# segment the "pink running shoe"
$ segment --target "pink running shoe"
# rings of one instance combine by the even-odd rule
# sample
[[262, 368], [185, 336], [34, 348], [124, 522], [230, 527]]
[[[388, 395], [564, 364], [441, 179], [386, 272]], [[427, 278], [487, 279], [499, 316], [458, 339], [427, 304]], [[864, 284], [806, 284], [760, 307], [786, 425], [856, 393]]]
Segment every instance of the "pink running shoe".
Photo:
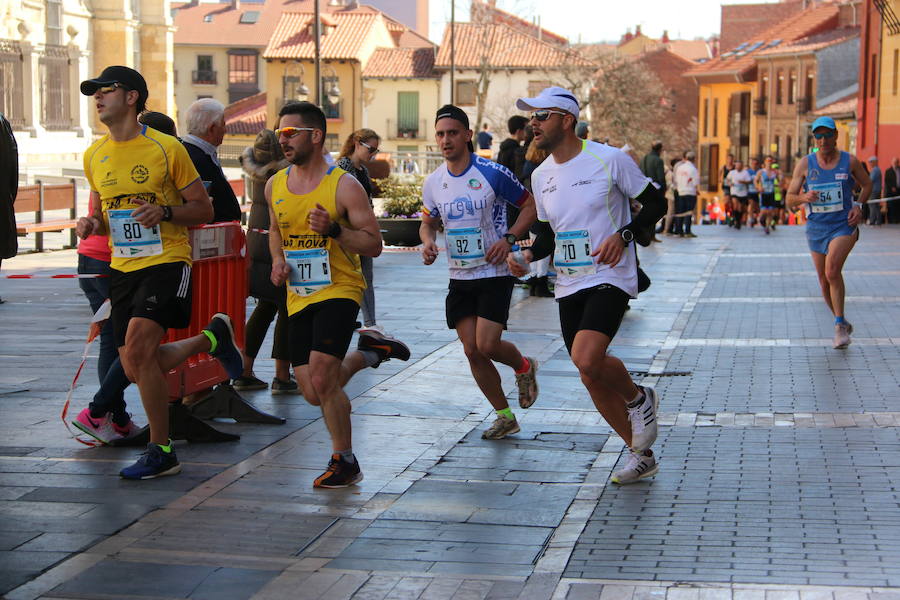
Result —
[[114, 423], [112, 423], [115, 433], [121, 438], [127, 438], [132, 436], [136, 434], [142, 430], [142, 428], [134, 423], [130, 418], [128, 422], [125, 426], [120, 426]]
[[113, 440], [118, 439], [125, 436], [117, 432], [111, 418], [111, 413], [106, 413], [102, 418], [95, 418], [91, 417], [89, 408], [84, 408], [78, 415], [72, 424], [80, 430], [104, 444], [108, 444]]

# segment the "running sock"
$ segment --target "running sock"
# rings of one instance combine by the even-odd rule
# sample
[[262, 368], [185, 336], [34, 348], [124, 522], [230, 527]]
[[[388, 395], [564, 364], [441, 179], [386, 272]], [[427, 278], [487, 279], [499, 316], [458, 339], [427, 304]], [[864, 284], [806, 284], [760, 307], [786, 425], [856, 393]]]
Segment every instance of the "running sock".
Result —
[[846, 321], [844, 317], [842, 316], [836, 316], [835, 319], [835, 325], [846, 323]]
[[164, 453], [168, 454], [172, 452], [172, 442], [173, 441], [169, 440], [168, 445], [164, 445], [156, 444]]
[[503, 416], [510, 419], [515, 420], [515, 416], [511, 409], [508, 406], [507, 408], [496, 410], [496, 412], [499, 416]]
[[205, 329], [201, 331], [210, 341], [211, 346], [208, 352], [209, 354], [213, 354], [217, 348], [217, 341], [215, 335], [210, 331]]
[[522, 356], [522, 363], [519, 368], [515, 370], [515, 374], [519, 375], [522, 374], [527, 373], [530, 368], [530, 363], [528, 359], [524, 356]]
[[639, 405], [643, 402], [645, 396], [642, 389], [638, 385], [638, 393], [636, 397], [630, 402], [626, 403], [628, 408], [633, 408]]
[[358, 350], [363, 357], [364, 363], [366, 367], [372, 367], [380, 363], [380, 358], [378, 354], [372, 350]]
[[356, 462], [356, 460], [354, 456], [351, 448], [335, 452], [339, 454], [344, 461], [352, 464]]

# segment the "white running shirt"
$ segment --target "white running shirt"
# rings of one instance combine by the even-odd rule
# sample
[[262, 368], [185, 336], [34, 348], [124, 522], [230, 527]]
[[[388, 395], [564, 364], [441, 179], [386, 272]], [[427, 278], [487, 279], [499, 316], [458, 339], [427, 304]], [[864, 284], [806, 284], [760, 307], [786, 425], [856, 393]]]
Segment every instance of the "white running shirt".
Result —
[[[557, 164], [551, 154], [532, 174], [532, 187], [535, 198], [538, 219], [549, 223], [559, 242], [561, 235], [586, 230], [592, 251], [597, 249], [604, 240], [632, 221], [629, 198], [636, 198], [653, 182], [641, 172], [631, 156], [614, 147], [584, 140], [581, 153], [565, 163]], [[596, 257], [591, 259], [595, 264], [589, 268], [594, 272], [573, 276], [558, 273], [554, 296], [559, 299], [579, 291], [605, 283], [616, 286], [635, 298], [637, 294], [637, 273], [636, 254], [633, 242], [625, 251], [619, 263], [614, 267], [596, 262]]]
[[507, 203], [521, 209], [529, 193], [507, 168], [493, 161], [471, 154], [469, 167], [461, 174], [455, 175], [450, 172], [445, 163], [428, 176], [423, 185], [423, 203], [426, 214], [433, 218], [441, 218], [447, 243], [446, 256], [456, 264], [465, 267], [450, 266], [450, 279], [469, 280], [511, 275], [505, 261], [498, 265], [487, 264], [484, 256], [488, 249], [507, 232]]

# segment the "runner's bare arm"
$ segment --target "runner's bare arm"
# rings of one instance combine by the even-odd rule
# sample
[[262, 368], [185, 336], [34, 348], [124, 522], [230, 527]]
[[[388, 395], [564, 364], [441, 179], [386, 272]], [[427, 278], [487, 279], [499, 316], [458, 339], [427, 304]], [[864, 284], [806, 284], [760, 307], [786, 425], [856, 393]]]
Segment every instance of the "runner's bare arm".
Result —
[[854, 204], [848, 215], [848, 224], [851, 226], [857, 226], [862, 219], [862, 213], [861, 204], [865, 204], [868, 200], [871, 194], [873, 183], [868, 173], [860, 162], [855, 156], [851, 156], [850, 161], [850, 168], [853, 179], [861, 188], [858, 198], [859, 204]]
[[432, 217], [426, 214], [423, 214], [419, 231], [419, 235], [423, 245], [422, 254], [424, 264], [429, 265], [435, 261], [439, 253], [439, 249], [436, 243], [437, 231], [440, 223], [440, 219]]
[[270, 278], [273, 284], [277, 286], [282, 285], [289, 275], [290, 270], [286, 263], [282, 244], [283, 244], [277, 218], [271, 200], [273, 178], [269, 178], [266, 183], [264, 193], [269, 213], [269, 248], [272, 260], [272, 268]]
[[[180, 192], [185, 202], [180, 206], [170, 206], [172, 216], [170, 221], [176, 225], [186, 226], [207, 223], [213, 219], [214, 213], [212, 202], [201, 180], [198, 178]], [[132, 217], [145, 227], [152, 227], [157, 225], [162, 221], [165, 211], [162, 205], [156, 204], [150, 204], [143, 200], [135, 199], [135, 203], [140, 204], [132, 213]]]
[[[382, 253], [383, 243], [377, 222], [363, 187], [351, 174], [341, 176], [336, 188], [336, 211], [348, 220], [349, 226], [341, 226], [338, 234], [334, 238], [344, 249], [352, 253], [375, 258]], [[310, 227], [318, 233], [328, 235], [334, 224], [329, 213], [319, 204], [310, 213]]]
[[807, 157], [804, 157], [796, 164], [786, 198], [786, 208], [793, 209], [803, 204], [813, 201], [817, 194], [811, 191], [801, 192], [803, 182], [804, 182], [807, 170]]
[[107, 235], [105, 222], [102, 213], [102, 205], [99, 193], [95, 191], [90, 191], [90, 204], [92, 210], [90, 215], [79, 219], [76, 225], [76, 233], [82, 240], [91, 235]]

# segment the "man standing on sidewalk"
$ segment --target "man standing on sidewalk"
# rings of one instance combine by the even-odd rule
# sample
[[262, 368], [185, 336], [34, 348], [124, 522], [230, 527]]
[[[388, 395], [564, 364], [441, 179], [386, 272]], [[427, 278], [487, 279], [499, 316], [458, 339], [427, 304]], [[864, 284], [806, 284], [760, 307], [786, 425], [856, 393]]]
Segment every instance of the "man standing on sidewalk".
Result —
[[[474, 379], [496, 412], [497, 419], [481, 436], [486, 439], [499, 439], [519, 431], [519, 426], [502, 390], [500, 376], [493, 362], [505, 364], [515, 371], [520, 408], [529, 408], [537, 398], [537, 360], [522, 355], [514, 344], [500, 339], [508, 319], [509, 307], [515, 279], [511, 277], [505, 261], [516, 241], [526, 235], [535, 218], [534, 200], [510, 170], [494, 162], [474, 155], [471, 144], [472, 134], [466, 113], [456, 106], [446, 105], [438, 110], [435, 122], [436, 140], [445, 162], [426, 178], [423, 187], [424, 216], [420, 231], [423, 261], [427, 265], [433, 264], [439, 253], [436, 238], [439, 225], [443, 223], [450, 266], [450, 280], [446, 303], [447, 326], [456, 330], [465, 351]], [[520, 209], [518, 220], [507, 230], [506, 202]]]
[[[625, 467], [614, 474], [612, 481], [619, 484], [632, 483], [657, 473], [657, 460], [650, 448], [657, 436], [657, 395], [653, 389], [635, 385], [621, 360], [607, 353], [609, 346], [618, 329], [630, 298], [638, 296], [636, 253], [632, 245], [636, 235], [643, 238], [666, 211], [666, 199], [627, 154], [611, 146], [581, 140], [574, 134], [580, 106], [571, 91], [549, 86], [536, 97], [518, 99], [516, 108], [533, 111], [531, 123], [535, 134], [534, 143], [552, 153], [531, 175], [539, 222], [543, 225], [531, 249], [522, 252], [527, 261], [539, 260], [555, 249], [555, 265], [559, 273], [556, 290], [562, 333], [566, 347], [596, 408], [632, 450]], [[633, 220], [629, 199], [636, 199], [644, 206]], [[520, 275], [526, 269], [508, 258], [513, 274]]]
[[674, 176], [675, 183], [677, 188], [676, 213], [674, 231], [676, 235], [692, 238], [698, 237], [691, 230], [692, 216], [696, 206], [699, 181], [699, 173], [694, 163], [696, 156], [693, 151], [688, 151], [685, 155], [685, 159], [676, 166]]
[[278, 172], [267, 181], [265, 191], [270, 213], [269, 246], [272, 258], [271, 280], [276, 287], [288, 282], [287, 302], [291, 361], [305, 398], [310, 404], [320, 406], [332, 443], [333, 452], [326, 471], [314, 480], [313, 487], [340, 488], [355, 484], [364, 478], [352, 449], [351, 406], [343, 387], [356, 372], [391, 358], [410, 359], [409, 349], [400, 342], [371, 329], [360, 333], [358, 351], [346, 354], [354, 332], [365, 285], [359, 254], [376, 257], [383, 251], [381, 235], [364, 188], [352, 175], [326, 162], [323, 151], [326, 134], [326, 117], [320, 108], [308, 102], [291, 102], [282, 107], [279, 114], [279, 129], [275, 132], [290, 166]]
[[148, 94], [145, 80], [137, 71], [123, 66], [106, 67], [99, 77], [81, 83], [81, 93], [92, 97], [100, 120], [110, 132], [92, 144], [84, 154], [84, 170], [91, 189], [92, 215], [79, 219], [76, 229], [82, 239], [92, 235], [109, 235], [112, 252], [110, 283], [111, 321], [122, 364], [129, 379], [137, 383], [150, 426], [150, 442], [146, 451], [135, 464], [120, 471], [122, 478], [147, 479], [179, 473], [181, 469], [168, 435], [168, 390], [164, 374], [195, 353], [208, 352], [220, 360], [231, 378], [241, 375], [242, 359], [236, 346], [229, 316], [217, 313], [205, 331], [191, 338], [160, 346], [167, 328], [183, 328], [189, 324], [191, 311], [191, 249], [186, 226], [208, 222], [213, 216], [212, 204], [187, 153], [178, 140], [139, 123], [136, 116], [144, 110]]
[[[870, 167], [870, 178], [873, 184], [871, 196], [872, 200], [882, 198], [883, 176], [880, 168], [878, 165], [878, 160], [877, 156], [871, 156], [868, 160]], [[884, 222], [884, 216], [881, 210], [887, 203], [872, 203], [868, 205], [869, 215], [868, 225], [879, 226]]]
[[[653, 143], [650, 152], [643, 157], [640, 164], [640, 168], [644, 175], [648, 177], [657, 184], [658, 188], [665, 195], [667, 187], [664, 162], [661, 156], [663, 144], [660, 140]], [[653, 242], [661, 242], [654, 234]]]
[[[794, 170], [787, 197], [788, 210], [805, 205], [807, 215], [806, 236], [826, 304], [835, 317], [834, 349], [846, 348], [851, 342], [852, 325], [844, 318], [845, 287], [842, 272], [843, 265], [859, 237], [858, 225], [862, 217], [861, 204], [867, 202], [873, 185], [861, 163], [856, 157], [837, 149], [837, 128], [831, 117], [819, 117], [813, 123], [811, 128], [818, 150], [801, 159]], [[852, 193], [856, 185], [860, 186], [859, 202], [854, 202]]]

